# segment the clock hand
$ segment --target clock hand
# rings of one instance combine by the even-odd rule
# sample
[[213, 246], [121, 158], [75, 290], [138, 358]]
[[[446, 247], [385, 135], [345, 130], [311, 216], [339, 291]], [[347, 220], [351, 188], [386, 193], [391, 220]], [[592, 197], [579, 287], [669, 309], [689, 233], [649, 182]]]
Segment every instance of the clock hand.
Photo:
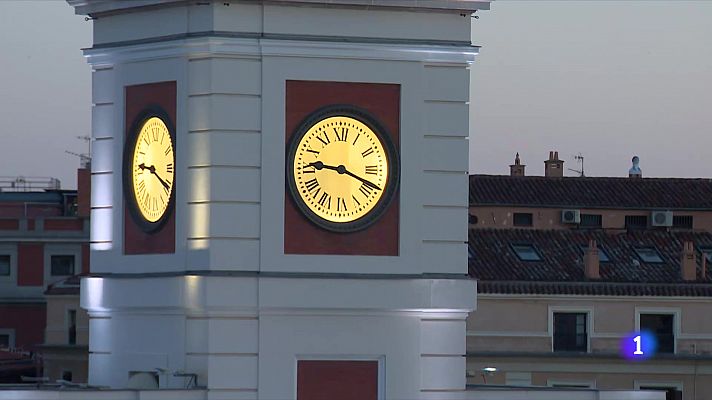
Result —
[[148, 167], [143, 163], [141, 163], [138, 167], [142, 170], [146, 170], [147, 168], [150, 172], [152, 174], [157, 178], [165, 189], [170, 190], [170, 185], [165, 181], [156, 173], [156, 169], [153, 165]]
[[327, 165], [320, 161], [311, 163], [307, 166], [313, 166], [316, 170], [327, 169], [336, 171], [340, 174], [345, 174], [350, 176], [360, 181], [367, 186], [377, 190], [382, 190], [381, 188], [367, 180], [358, 176], [347, 170], [344, 165], [340, 165], [336, 167]]

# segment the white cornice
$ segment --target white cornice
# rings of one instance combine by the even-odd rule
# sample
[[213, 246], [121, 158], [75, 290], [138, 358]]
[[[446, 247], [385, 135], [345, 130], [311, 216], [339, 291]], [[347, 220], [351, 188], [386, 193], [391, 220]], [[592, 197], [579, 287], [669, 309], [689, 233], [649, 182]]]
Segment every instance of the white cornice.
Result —
[[[459, 12], [465, 12], [472, 13], [478, 10], [490, 10], [490, 0], [358, 0], [240, 0], [246, 2], [256, 2], [300, 6], [309, 5], [313, 6], [342, 7], [393, 8], [421, 10]], [[130, 12], [134, 9], [148, 7], [162, 7], [192, 3], [186, 0], [67, 0], [68, 5], [74, 7], [77, 15], [94, 15], [107, 13]]]
[[214, 57], [246, 58], [259, 59], [263, 57], [289, 57], [396, 61], [409, 61], [439, 64], [441, 63], [466, 66], [472, 63], [478, 53], [478, 47], [438, 45], [354, 43], [245, 38], [203, 37], [171, 40], [117, 47], [85, 49], [84, 53], [89, 63], [96, 68], [100, 68], [123, 63], [181, 57], [192, 59]]

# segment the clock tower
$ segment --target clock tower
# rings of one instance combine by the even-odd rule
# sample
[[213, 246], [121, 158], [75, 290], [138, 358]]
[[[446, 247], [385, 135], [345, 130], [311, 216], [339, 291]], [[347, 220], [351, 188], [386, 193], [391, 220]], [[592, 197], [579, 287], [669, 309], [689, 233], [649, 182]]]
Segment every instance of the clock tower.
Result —
[[151, 387], [166, 389], [205, 387], [214, 399], [463, 399], [465, 386], [465, 317], [475, 308], [476, 284], [467, 275], [469, 68], [479, 49], [471, 45], [471, 14], [490, 5], [486, 0], [338, 0], [142, 1], [68, 0], [78, 13], [93, 18], [94, 44], [84, 52], [93, 69], [92, 116], [93, 135], [91, 261], [92, 275], [82, 281], [82, 305], [90, 313], [90, 384], [114, 388]]

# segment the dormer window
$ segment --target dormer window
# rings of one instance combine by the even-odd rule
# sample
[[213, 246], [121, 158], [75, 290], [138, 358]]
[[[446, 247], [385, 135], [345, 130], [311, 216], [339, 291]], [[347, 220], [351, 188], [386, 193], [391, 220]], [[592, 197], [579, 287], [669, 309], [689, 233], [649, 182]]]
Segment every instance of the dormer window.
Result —
[[656, 248], [652, 247], [642, 247], [640, 248], [635, 248], [636, 253], [641, 260], [646, 263], [662, 263], [663, 260]]
[[541, 257], [533, 245], [529, 244], [511, 244], [512, 249], [521, 261], [541, 261]]

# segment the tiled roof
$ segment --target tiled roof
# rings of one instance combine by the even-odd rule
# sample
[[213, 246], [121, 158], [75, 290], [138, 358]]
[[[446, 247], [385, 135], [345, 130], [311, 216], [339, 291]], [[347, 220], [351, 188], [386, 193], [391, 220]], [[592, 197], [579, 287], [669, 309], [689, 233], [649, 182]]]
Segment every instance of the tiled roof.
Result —
[[712, 209], [712, 179], [646, 178], [638, 179], [606, 177], [572, 177], [556, 178], [536, 176], [519, 177], [487, 175], [470, 175], [469, 200], [471, 206], [485, 205], [577, 208], [603, 208], [620, 209], [624, 208], [647, 209]]
[[[681, 278], [680, 258], [684, 241], [692, 241], [697, 248], [712, 247], [712, 234], [704, 232], [669, 232], [658, 230], [619, 232], [605, 232], [601, 230], [536, 230], [514, 229], [471, 229], [469, 236], [470, 251], [475, 256], [469, 259], [469, 274], [479, 280], [478, 286], [481, 293], [540, 293], [567, 294], [708, 296], [712, 295], [712, 266], [708, 266], [706, 278], [702, 279], [699, 262], [697, 269], [698, 281], [688, 283]], [[610, 262], [600, 262], [600, 280], [585, 279], [582, 246], [586, 246], [591, 238], [596, 240], [599, 246], [609, 256]], [[541, 261], [521, 261], [512, 248], [512, 244], [531, 244], [540, 255]], [[647, 263], [639, 258], [635, 249], [641, 247], [655, 247], [662, 258], [663, 263]]]

